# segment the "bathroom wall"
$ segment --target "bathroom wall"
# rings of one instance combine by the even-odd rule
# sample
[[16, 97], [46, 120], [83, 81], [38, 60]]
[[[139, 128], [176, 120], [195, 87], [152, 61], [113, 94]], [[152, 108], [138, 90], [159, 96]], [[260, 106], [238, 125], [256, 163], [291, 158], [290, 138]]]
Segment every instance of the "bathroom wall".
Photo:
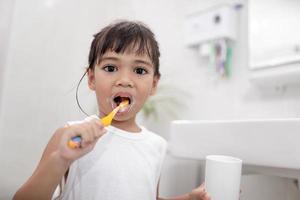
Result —
[[[11, 30], [10, 31], [11, 26], [13, 10], [14, 2], [14, 0], [0, 0], [0, 49], [0, 97], [2, 93], [4, 81], [3, 82], [5, 70], [4, 72], [4, 70], [6, 65], [9, 42]], [[3, 98], [0, 98], [0, 106], [1, 106], [1, 99]], [[1, 113], [1, 107], [0, 108], [0, 115]]]
[[[1, 165], [0, 178], [0, 199], [9, 199], [14, 192], [30, 175], [36, 166], [45, 145], [57, 127], [63, 125], [66, 121], [78, 119], [85, 117], [79, 112], [75, 99], [75, 87], [87, 63], [87, 56], [92, 35], [105, 25], [115, 19], [121, 18], [142, 20], [151, 27], [156, 34], [161, 48], [161, 61], [162, 83], [169, 83], [179, 88], [183, 88], [189, 95], [181, 97], [187, 108], [181, 114], [180, 119], [218, 119], [300, 117], [300, 98], [299, 87], [288, 87], [282, 90], [271, 89], [266, 91], [255, 87], [248, 81], [247, 46], [247, 17], [246, 6], [239, 12], [239, 35], [234, 47], [232, 70], [232, 76], [228, 79], [217, 78], [212, 68], [208, 67], [208, 61], [200, 57], [197, 51], [186, 47], [183, 40], [183, 24], [186, 15], [196, 10], [205, 8], [225, 0], [206, 1], [200, 0], [167, 0], [163, 1], [155, 0], [131, 0], [126, 2], [119, 0], [104, 1], [94, 0], [89, 1], [29, 0], [25, 1], [15, 0], [10, 31], [6, 38], [10, 37], [8, 50], [0, 54], [6, 61], [4, 77], [0, 84], [4, 86], [1, 96], [0, 117], [0, 161]], [[203, 181], [203, 168], [200, 161], [182, 160], [168, 156], [166, 161], [161, 179], [161, 195], [170, 196], [189, 191]], [[242, 183], [245, 192], [242, 199], [247, 200], [253, 199], [257, 200], [264, 199], [280, 200], [271, 188], [286, 194], [286, 200], [298, 200], [300, 196], [292, 180], [273, 177], [248, 176], [243, 178]], [[89, 113], [93, 113], [95, 109], [94, 96], [88, 91], [85, 80], [80, 88], [80, 99], [83, 106]], [[169, 129], [168, 118], [149, 128], [158, 132], [168, 140]], [[264, 194], [260, 196], [255, 192], [259, 187], [261, 192], [265, 188]], [[1, 76], [4, 65], [0, 63]], [[9, 1], [4, 2], [10, 5]]]

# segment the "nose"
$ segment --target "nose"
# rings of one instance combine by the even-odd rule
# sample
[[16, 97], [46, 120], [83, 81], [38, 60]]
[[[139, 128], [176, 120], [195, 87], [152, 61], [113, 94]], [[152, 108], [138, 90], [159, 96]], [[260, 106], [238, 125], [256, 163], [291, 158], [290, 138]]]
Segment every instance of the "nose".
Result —
[[128, 73], [121, 73], [117, 80], [116, 85], [122, 87], [128, 87], [132, 88], [134, 84], [133, 83], [132, 79]]

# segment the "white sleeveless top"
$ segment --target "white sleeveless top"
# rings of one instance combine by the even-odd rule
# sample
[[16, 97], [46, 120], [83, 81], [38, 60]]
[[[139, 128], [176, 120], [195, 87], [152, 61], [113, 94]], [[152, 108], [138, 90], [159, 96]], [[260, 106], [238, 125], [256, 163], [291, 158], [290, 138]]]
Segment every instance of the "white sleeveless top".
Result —
[[149, 131], [143, 127], [141, 132], [137, 133], [132, 133], [110, 126], [109, 126], [106, 133], [100, 138], [92, 151], [78, 160], [74, 161], [70, 167], [68, 177], [63, 189], [61, 199], [66, 200], [156, 200], [156, 193], [161, 170], [167, 147], [166, 141], [161, 137]]

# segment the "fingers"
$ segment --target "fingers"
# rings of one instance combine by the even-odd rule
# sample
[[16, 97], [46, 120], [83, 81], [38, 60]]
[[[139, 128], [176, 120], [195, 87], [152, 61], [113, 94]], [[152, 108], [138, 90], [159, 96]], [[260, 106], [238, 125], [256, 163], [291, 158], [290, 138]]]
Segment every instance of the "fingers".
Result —
[[211, 199], [205, 188], [205, 185], [203, 184], [201, 184], [198, 188], [194, 189], [191, 193], [191, 199], [194, 200], [211, 200]]
[[92, 143], [104, 134], [106, 131], [98, 120], [94, 119], [91, 119], [91, 120], [85, 123], [83, 123], [80, 130], [82, 139], [82, 147], [86, 147], [84, 146], [89, 145]]
[[76, 136], [80, 136], [81, 138], [81, 142], [80, 146], [83, 148], [89, 145], [90, 145], [99, 139], [106, 131], [101, 123], [97, 119], [93, 118], [89, 118], [89, 119], [84, 121], [81, 123], [76, 124], [69, 126], [70, 130], [69, 138], [71, 139], [72, 138]]
[[92, 151], [92, 150], [97, 142], [99, 138], [97, 138], [97, 139], [90, 143], [84, 146], [81, 146], [80, 151], [81, 149], [81, 154], [83, 155], [91, 151]]

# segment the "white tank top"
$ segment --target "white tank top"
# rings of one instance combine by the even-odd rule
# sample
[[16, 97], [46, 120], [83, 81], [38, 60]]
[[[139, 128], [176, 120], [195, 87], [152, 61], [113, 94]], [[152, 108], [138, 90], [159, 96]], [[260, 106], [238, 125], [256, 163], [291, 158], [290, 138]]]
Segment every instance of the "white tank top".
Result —
[[102, 136], [97, 143], [92, 151], [78, 160], [74, 161], [70, 167], [68, 177], [62, 192], [61, 199], [66, 200], [156, 200], [156, 193], [161, 170], [167, 147], [166, 141], [161, 137], [149, 131], [143, 127], [141, 132], [137, 133], [130, 133], [114, 127], [110, 126], [106, 128], [108, 132]]

